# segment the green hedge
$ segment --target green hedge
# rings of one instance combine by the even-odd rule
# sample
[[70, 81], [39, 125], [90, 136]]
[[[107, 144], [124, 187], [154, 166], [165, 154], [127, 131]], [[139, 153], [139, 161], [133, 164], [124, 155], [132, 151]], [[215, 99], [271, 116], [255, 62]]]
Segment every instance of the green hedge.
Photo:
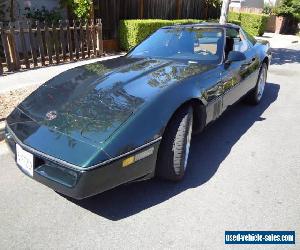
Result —
[[250, 34], [254, 36], [260, 36], [264, 33], [266, 25], [268, 19], [268, 15], [263, 14], [243, 13], [233, 12], [229, 12], [229, 16], [228, 18], [229, 22], [233, 22], [237, 20], [239, 20], [242, 27]]
[[164, 26], [168, 26], [177, 24], [181, 24], [198, 23], [203, 22], [203, 20], [189, 19], [168, 20], [156, 19], [139, 19], [135, 20], [120, 20], [120, 33], [119, 31], [120, 38], [120, 45], [121, 49], [127, 51], [129, 50], [141, 42], [155, 31], [160, 28]]
[[[168, 26], [178, 24], [182, 24], [199, 23], [204, 22], [204, 20], [190, 19], [164, 20], [160, 19], [137, 19], [133, 20], [121, 20], [120, 23], [119, 37], [120, 39], [120, 49], [127, 51], [129, 50], [141, 42], [158, 29], [164, 26]], [[261, 35], [263, 34], [268, 16], [266, 15], [244, 13], [229, 12], [229, 22], [239, 25], [245, 28], [246, 31], [252, 35]], [[218, 22], [218, 20], [209, 20], [209, 22]]]
[[230, 23], [235, 24], [241, 26], [241, 21], [239, 20], [230, 20]]

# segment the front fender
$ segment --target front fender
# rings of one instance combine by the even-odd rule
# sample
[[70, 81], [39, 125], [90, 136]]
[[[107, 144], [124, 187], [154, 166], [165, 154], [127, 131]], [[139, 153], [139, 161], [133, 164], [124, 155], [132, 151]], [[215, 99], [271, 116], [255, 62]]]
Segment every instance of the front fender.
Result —
[[163, 133], [168, 122], [174, 113], [181, 105], [190, 100], [197, 100], [202, 103], [205, 102], [202, 91], [198, 89], [193, 78], [192, 78], [187, 81], [179, 82], [173, 84], [161, 91], [161, 93], [145, 103], [136, 113], [132, 114], [128, 120], [104, 143], [103, 150], [112, 157], [118, 156], [152, 141], [162, 137]]

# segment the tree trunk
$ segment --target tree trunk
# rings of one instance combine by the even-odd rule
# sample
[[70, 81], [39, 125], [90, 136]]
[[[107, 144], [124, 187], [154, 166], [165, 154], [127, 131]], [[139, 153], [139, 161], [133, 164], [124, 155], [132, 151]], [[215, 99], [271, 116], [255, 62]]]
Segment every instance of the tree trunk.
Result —
[[228, 18], [228, 14], [229, 8], [230, 0], [223, 0], [220, 19], [220, 24], [224, 24], [226, 23]]

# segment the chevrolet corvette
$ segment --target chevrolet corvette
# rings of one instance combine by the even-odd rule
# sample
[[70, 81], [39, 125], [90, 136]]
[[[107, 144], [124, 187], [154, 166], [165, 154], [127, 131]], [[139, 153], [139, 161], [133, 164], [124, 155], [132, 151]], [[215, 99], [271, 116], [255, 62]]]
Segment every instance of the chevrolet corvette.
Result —
[[178, 25], [160, 28], [124, 56], [73, 68], [56, 76], [42, 85], [15, 108], [6, 120], [6, 140], [14, 154], [17, 166], [28, 176], [58, 192], [76, 199], [82, 199], [106, 191], [124, 183], [149, 179], [155, 176], [168, 180], [177, 181], [181, 180], [187, 170], [192, 134], [199, 133], [210, 123], [215, 120], [229, 107], [242, 98], [250, 104], [259, 104], [263, 96], [271, 54], [268, 42], [256, 40], [239, 26], [232, 24], [221, 24], [201, 23], [203, 24]]

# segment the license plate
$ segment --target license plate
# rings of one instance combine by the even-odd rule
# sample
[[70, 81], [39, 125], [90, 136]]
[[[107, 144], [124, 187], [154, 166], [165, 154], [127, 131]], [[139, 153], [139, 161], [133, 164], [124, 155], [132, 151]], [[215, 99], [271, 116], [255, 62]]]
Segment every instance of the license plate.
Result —
[[17, 163], [28, 175], [33, 176], [33, 162], [34, 158], [32, 154], [24, 150], [17, 144], [16, 145], [16, 153]]

